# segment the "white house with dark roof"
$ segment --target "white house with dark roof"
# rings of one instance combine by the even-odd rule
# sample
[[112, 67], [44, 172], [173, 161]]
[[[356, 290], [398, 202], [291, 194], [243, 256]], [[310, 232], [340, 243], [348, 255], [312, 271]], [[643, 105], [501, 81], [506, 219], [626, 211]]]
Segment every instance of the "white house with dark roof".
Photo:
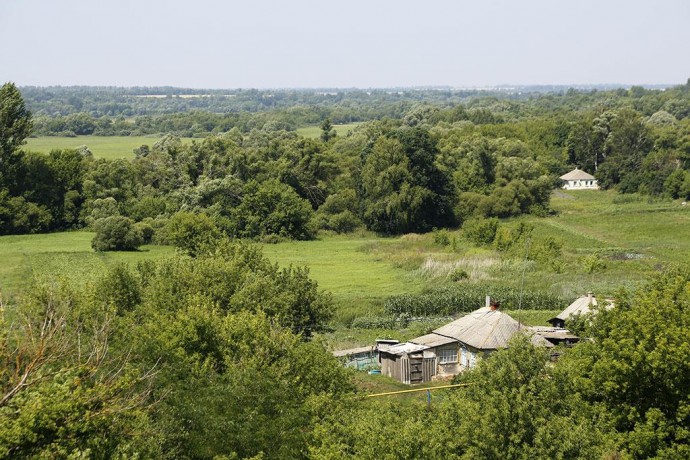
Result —
[[563, 182], [562, 188], [566, 190], [598, 190], [599, 188], [597, 181], [595, 177], [577, 168], [560, 177]]

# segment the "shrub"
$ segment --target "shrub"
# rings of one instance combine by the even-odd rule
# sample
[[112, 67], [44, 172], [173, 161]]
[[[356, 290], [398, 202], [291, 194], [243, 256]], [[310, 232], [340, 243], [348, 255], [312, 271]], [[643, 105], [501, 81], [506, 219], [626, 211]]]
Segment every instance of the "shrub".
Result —
[[494, 218], [485, 219], [481, 218], [473, 218], [465, 222], [462, 228], [466, 237], [477, 245], [490, 245], [494, 240], [499, 224], [498, 219]]
[[451, 239], [450, 241], [450, 236], [449, 232], [445, 229], [438, 229], [434, 228], [432, 232], [433, 232], [433, 238], [436, 245], [442, 246], [446, 246], [450, 245]]
[[222, 235], [211, 218], [205, 214], [197, 214], [189, 212], [179, 212], [170, 218], [165, 228], [166, 238], [169, 243], [182, 250], [192, 256], [196, 256], [202, 248], [216, 240]]
[[155, 232], [154, 228], [147, 222], [139, 222], [135, 224], [135, 228], [140, 232], [142, 236], [142, 240], [144, 244], [150, 244], [153, 240]]
[[450, 273], [449, 277], [451, 281], [456, 282], [464, 280], [469, 278], [469, 277], [468, 273], [464, 270], [460, 268], [456, 268], [453, 272]]
[[143, 242], [143, 237], [140, 230], [136, 227], [131, 219], [121, 216], [110, 216], [96, 221], [93, 226], [96, 234], [91, 243], [93, 250], [101, 252], [101, 251], [136, 250]]

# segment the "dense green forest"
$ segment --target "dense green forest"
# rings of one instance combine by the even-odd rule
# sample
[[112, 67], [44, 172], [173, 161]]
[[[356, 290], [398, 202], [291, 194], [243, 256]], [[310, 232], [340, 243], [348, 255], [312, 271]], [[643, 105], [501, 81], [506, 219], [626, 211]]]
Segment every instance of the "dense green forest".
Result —
[[[603, 187], [675, 198], [690, 197], [690, 83], [663, 91], [636, 87], [626, 90], [533, 94], [519, 99], [476, 96], [467, 103], [416, 100], [395, 94], [404, 100], [385, 102], [389, 93], [381, 92], [384, 103], [362, 101], [362, 92], [344, 93], [341, 101], [318, 97], [324, 108], [305, 105], [314, 93], [296, 92], [284, 103], [290, 107], [255, 112], [245, 111], [216, 114], [206, 111], [140, 116], [133, 123], [149, 123], [153, 132], [168, 132], [160, 141], [136, 149], [134, 161], [93, 159], [88, 149], [54, 151], [47, 155], [23, 151], [22, 143], [42, 122], [33, 116], [19, 90], [12, 83], [2, 87], [2, 161], [0, 165], [0, 234], [44, 232], [91, 226], [101, 218], [120, 216], [138, 224], [144, 237], [165, 243], [168, 219], [178, 211], [209, 215], [217, 230], [231, 237], [252, 238], [273, 236], [309, 240], [320, 230], [346, 232], [361, 226], [383, 234], [397, 234], [458, 226], [469, 219], [549, 213], [549, 196], [559, 176], [576, 166], [594, 173]], [[347, 136], [335, 136], [330, 126], [336, 110], [355, 101], [363, 123]], [[87, 89], [53, 90], [94, 108], [106, 101], [123, 97], [123, 92]], [[169, 122], [172, 115], [187, 125], [207, 126], [201, 130], [211, 135], [185, 146], [178, 137], [187, 129]], [[322, 125], [321, 139], [305, 139], [290, 130], [311, 121]], [[65, 115], [84, 122], [118, 123], [117, 118], [105, 114], [97, 119], [86, 111]], [[445, 94], [452, 101], [454, 92], [419, 91], [414, 96]], [[27, 89], [34, 99], [47, 92]], [[64, 118], [58, 113], [48, 119], [58, 122]], [[383, 111], [377, 114], [361, 114], [369, 109]], [[95, 133], [79, 128], [76, 133]]]
[[[418, 400], [366, 398], [366, 383], [329, 353], [323, 339], [333, 326], [338, 306], [304, 268], [275, 265], [253, 242], [276, 243], [365, 230], [386, 236], [428, 233], [435, 248], [453, 248], [458, 227], [471, 243], [520, 259], [533, 227], [508, 218], [552, 215], [551, 197], [560, 175], [578, 166], [594, 174], [603, 187], [650, 200], [690, 199], [690, 81], [669, 89], [535, 90], [523, 93], [440, 90], [213, 91], [166, 88], [18, 88], [9, 82], [0, 89], [0, 235], [10, 235], [87, 229], [96, 233], [91, 246], [96, 252], [134, 250], [143, 244], [174, 245], [178, 250], [163, 258], [116, 265], [80, 283], [59, 274], [0, 303], [0, 458], [269, 458], [646, 459], [687, 459], [690, 455], [690, 276], [687, 266], [661, 267], [641, 287], [617, 290], [615, 307], [569, 325], [586, 340], [562, 353], [555, 363], [521, 337], [454, 380], [466, 386], [438, 392], [430, 406]], [[470, 275], [456, 268], [448, 275], [455, 284], [418, 295], [390, 296], [382, 307], [385, 317], [358, 317], [362, 329], [392, 320], [393, 327], [416, 316], [452, 315], [469, 309], [486, 294], [474, 284], [456, 284]], [[132, 160], [95, 159], [87, 147], [38, 153], [23, 148], [29, 135], [136, 135], [161, 134], [154, 143], [138, 147]], [[529, 260], [541, 270], [562, 271], [559, 241], [534, 235]], [[565, 301], [551, 293], [518, 291], [495, 285], [493, 292], [507, 302], [535, 309]], [[595, 252], [581, 261], [587, 276], [598, 276], [608, 255]], [[294, 130], [307, 125], [320, 125], [320, 138], [303, 138]], [[331, 123], [360, 122], [349, 135], [335, 135]], [[182, 144], [180, 136], [199, 138]]]

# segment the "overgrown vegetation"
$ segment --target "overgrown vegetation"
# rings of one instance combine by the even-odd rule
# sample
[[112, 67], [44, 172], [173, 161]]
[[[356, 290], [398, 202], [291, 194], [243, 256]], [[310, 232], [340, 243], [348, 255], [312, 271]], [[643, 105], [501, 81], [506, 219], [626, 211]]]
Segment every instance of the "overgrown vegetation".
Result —
[[[688, 85], [661, 92], [641, 89], [537, 95], [512, 100], [449, 92], [341, 95], [336, 103], [304, 92], [280, 93], [267, 104], [261, 92], [242, 92], [231, 102], [218, 93], [206, 98], [134, 98], [104, 89], [116, 104], [106, 109], [97, 89], [56, 89], [52, 101], [41, 88], [24, 91], [38, 117], [32, 118], [14, 85], [6, 84], [1, 92], [0, 234], [89, 229], [55, 234], [1, 237], [0, 284], [0, 458], [200, 458], [687, 458], [690, 290], [687, 208], [671, 200], [688, 198]], [[423, 335], [460, 314], [482, 306], [488, 293], [519, 321], [539, 325], [587, 290], [616, 298], [616, 307], [571, 325], [588, 338], [551, 363], [542, 351], [519, 339], [456, 380], [467, 387], [436, 392], [431, 407], [415, 398], [387, 402], [360, 398], [361, 392], [396, 386], [384, 380], [354, 378], [327, 351], [329, 347], [371, 344], [376, 337], [405, 339]], [[42, 133], [113, 134], [173, 133], [134, 149], [132, 160], [95, 159], [87, 148], [38, 154], [21, 148], [33, 125]], [[592, 171], [609, 192], [552, 193], [557, 176], [576, 166]], [[334, 133], [332, 122], [362, 122], [347, 136]], [[308, 124], [319, 126], [317, 135], [304, 139], [294, 129]], [[205, 109], [227, 110], [234, 103], [250, 109], [236, 113], [205, 114]], [[206, 139], [184, 144], [178, 136], [210, 134]], [[84, 112], [65, 101], [81, 93]], [[294, 107], [305, 100], [319, 100], [322, 107]], [[268, 257], [248, 242], [260, 240]]]

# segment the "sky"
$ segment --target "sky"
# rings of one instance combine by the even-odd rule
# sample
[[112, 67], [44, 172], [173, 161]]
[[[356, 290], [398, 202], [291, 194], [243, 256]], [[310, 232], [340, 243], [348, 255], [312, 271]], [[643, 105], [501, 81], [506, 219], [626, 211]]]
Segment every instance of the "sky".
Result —
[[332, 3], [327, 0], [252, 1], [218, 0], [0, 0], [0, 83], [11, 81], [18, 85], [170, 86], [196, 88], [358, 88], [429, 86], [482, 87], [501, 85], [682, 84], [690, 77], [690, 0], [429, 0], [352, 0]]

